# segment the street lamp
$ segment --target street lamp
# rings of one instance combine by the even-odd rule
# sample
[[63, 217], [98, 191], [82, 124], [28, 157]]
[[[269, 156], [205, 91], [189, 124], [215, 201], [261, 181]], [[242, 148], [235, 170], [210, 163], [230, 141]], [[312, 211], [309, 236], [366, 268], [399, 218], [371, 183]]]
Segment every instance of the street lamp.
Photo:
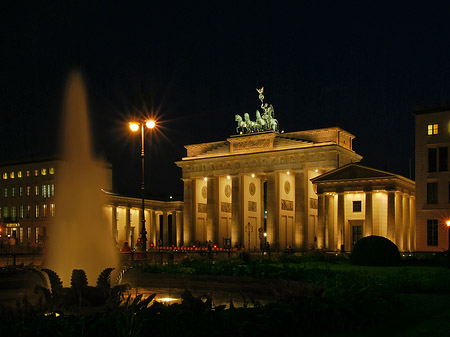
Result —
[[447, 220], [446, 223], [447, 228], [448, 232], [448, 251], [447, 253], [449, 261], [450, 261], [450, 220]]
[[145, 127], [151, 129], [153, 129], [156, 125], [155, 120], [147, 120], [140, 122], [130, 122], [129, 125], [131, 131], [136, 132], [141, 128], [141, 163], [142, 179], [141, 186], [142, 208], [142, 218], [140, 234], [142, 249], [145, 253], [146, 249], [147, 236], [146, 238], [147, 232], [145, 228], [145, 172], [144, 168], [145, 166], [144, 137], [144, 131]]

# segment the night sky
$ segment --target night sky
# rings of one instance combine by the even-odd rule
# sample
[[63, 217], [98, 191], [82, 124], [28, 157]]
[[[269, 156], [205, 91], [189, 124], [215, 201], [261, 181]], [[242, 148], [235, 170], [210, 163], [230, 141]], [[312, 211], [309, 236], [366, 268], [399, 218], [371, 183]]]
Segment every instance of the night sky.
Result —
[[253, 120], [260, 103], [255, 88], [265, 87], [265, 101], [273, 105], [281, 129], [286, 132], [338, 126], [355, 135], [354, 150], [364, 157], [362, 164], [410, 177], [410, 165], [414, 168], [414, 110], [417, 103], [437, 104], [450, 98], [450, 2], [424, 1], [418, 4], [412, 1], [273, 1], [206, 1], [146, 1], [139, 5], [130, 5], [128, 1], [93, 1], [19, 1], [2, 4], [1, 25], [2, 29], [1, 58], [0, 161], [31, 159], [58, 153], [64, 87], [69, 71], [75, 68], [82, 71], [86, 82], [95, 154], [112, 163], [114, 192], [139, 196], [140, 180], [140, 138], [128, 131], [127, 122], [139, 114], [154, 115], [159, 121], [159, 130], [146, 140], [147, 194], [154, 196], [182, 194], [181, 170], [173, 163], [187, 155], [183, 145], [223, 140], [235, 133], [234, 115], [248, 112]]

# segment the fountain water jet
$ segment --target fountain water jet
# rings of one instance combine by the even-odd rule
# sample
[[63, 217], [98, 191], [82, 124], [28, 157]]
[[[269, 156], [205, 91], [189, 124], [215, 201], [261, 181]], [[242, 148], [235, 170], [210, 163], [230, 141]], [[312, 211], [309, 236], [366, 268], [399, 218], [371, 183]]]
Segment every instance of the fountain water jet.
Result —
[[118, 268], [118, 253], [114, 246], [110, 228], [107, 222], [103, 208], [106, 203], [106, 197], [100, 189], [106, 187], [106, 169], [101, 164], [92, 158], [86, 94], [81, 74], [75, 71], [70, 74], [65, 90], [63, 110], [63, 130], [62, 134], [63, 156], [63, 161], [57, 172], [55, 198], [56, 209], [54, 221], [49, 232], [49, 244], [46, 259], [46, 266], [58, 273], [65, 286], [69, 286], [72, 269], [85, 269], [90, 284], [94, 285], [99, 274], [103, 269], [111, 267]]

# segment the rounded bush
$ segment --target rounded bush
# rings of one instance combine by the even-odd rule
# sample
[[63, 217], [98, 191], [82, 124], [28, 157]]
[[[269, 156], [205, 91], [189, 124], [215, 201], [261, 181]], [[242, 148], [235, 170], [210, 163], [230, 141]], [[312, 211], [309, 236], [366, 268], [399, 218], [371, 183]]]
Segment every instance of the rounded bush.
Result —
[[356, 243], [352, 251], [350, 258], [351, 264], [365, 266], [397, 266], [401, 263], [400, 253], [397, 246], [387, 238], [379, 236], [369, 236], [363, 238]]

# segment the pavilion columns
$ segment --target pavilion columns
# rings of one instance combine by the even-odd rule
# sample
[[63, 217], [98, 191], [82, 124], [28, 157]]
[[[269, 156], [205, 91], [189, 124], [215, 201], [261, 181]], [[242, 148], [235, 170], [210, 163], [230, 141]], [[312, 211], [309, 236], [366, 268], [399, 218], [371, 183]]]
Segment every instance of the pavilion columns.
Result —
[[219, 193], [218, 189], [219, 185], [218, 177], [212, 177], [207, 179], [207, 216], [206, 239], [214, 244], [219, 244], [218, 236], [219, 214], [219, 210], [218, 206], [219, 202]]
[[369, 236], [373, 235], [373, 206], [372, 195], [372, 191], [365, 191], [365, 199], [366, 197], [365, 204], [365, 221], [363, 237]]
[[410, 251], [410, 244], [409, 239], [411, 235], [411, 230], [410, 209], [410, 198], [409, 194], [404, 193], [406, 194], [403, 194], [403, 203], [402, 207], [403, 211], [403, 237], [401, 238], [403, 241], [403, 251]]
[[243, 200], [242, 181], [242, 176], [232, 176], [232, 216], [231, 233], [232, 245], [239, 244], [243, 244], [243, 213], [242, 204]]
[[400, 251], [403, 251], [404, 240], [403, 237], [403, 230], [404, 219], [403, 214], [404, 216], [403, 207], [403, 195], [400, 191], [396, 191], [395, 194], [395, 230], [395, 240], [394, 242], [397, 246]]
[[395, 191], [388, 191], [388, 195], [387, 216], [387, 238], [393, 242], [395, 242], [395, 195]]
[[279, 211], [279, 173], [275, 172], [267, 174], [267, 233], [267, 241], [273, 249], [280, 249], [279, 245], [278, 236], [279, 220], [280, 216]]
[[150, 210], [150, 243], [153, 243], [155, 246], [158, 242], [157, 230], [156, 221], [156, 214], [155, 210]]
[[111, 208], [111, 232], [114, 239], [114, 241], [117, 245], [118, 241], [118, 237], [117, 218], [117, 207], [113, 205]]
[[184, 196], [183, 219], [183, 244], [189, 246], [194, 245], [195, 235], [195, 220], [194, 218], [195, 214], [194, 209], [193, 198], [194, 188], [193, 188], [195, 181], [191, 179], [183, 179], [184, 183]]
[[126, 208], [126, 214], [125, 231], [125, 239], [130, 243], [130, 247], [131, 247], [133, 243], [131, 242], [130, 241], [131, 222], [131, 209], [128, 205]]
[[163, 246], [168, 246], [169, 244], [169, 240], [168, 221], [168, 213], [165, 209], [165, 211], [163, 211], [163, 236], [162, 240], [163, 242]]
[[308, 220], [306, 209], [306, 199], [307, 189], [304, 187], [308, 187], [304, 171], [295, 171], [295, 248], [305, 250], [307, 249], [306, 237], [306, 232]]
[[173, 227], [175, 222], [176, 234], [176, 238], [175, 243], [176, 241], [176, 246], [181, 247], [183, 244], [184, 246], [183, 237], [183, 232], [182, 213], [179, 211], [175, 211], [177, 212], [174, 212], [175, 217], [175, 221], [171, 222]]
[[410, 251], [415, 251], [416, 249], [416, 211], [415, 213], [416, 208], [415, 201], [415, 197], [414, 195], [410, 195], [410, 208], [409, 206], [410, 214], [409, 218], [410, 220], [410, 234], [409, 239], [410, 237], [409, 243], [409, 247]]
[[333, 195], [325, 195], [325, 209], [326, 207], [325, 214], [325, 246], [328, 250], [335, 251], [337, 248], [336, 239], [336, 234], [334, 214], [334, 206], [335, 200]]
[[325, 203], [326, 199], [324, 194], [320, 193], [319, 195], [318, 193], [318, 220], [317, 241], [317, 248], [321, 249], [325, 247], [325, 221], [326, 207]]
[[[337, 219], [338, 223], [337, 224], [338, 234], [337, 232], [338, 238], [337, 242], [338, 242], [339, 247], [337, 247], [343, 251], [344, 251], [346, 247], [345, 244], [345, 238], [347, 233], [345, 233], [345, 220], [344, 199], [344, 193], [339, 191], [338, 196], [338, 200]], [[348, 248], [350, 247], [349, 245]]]

